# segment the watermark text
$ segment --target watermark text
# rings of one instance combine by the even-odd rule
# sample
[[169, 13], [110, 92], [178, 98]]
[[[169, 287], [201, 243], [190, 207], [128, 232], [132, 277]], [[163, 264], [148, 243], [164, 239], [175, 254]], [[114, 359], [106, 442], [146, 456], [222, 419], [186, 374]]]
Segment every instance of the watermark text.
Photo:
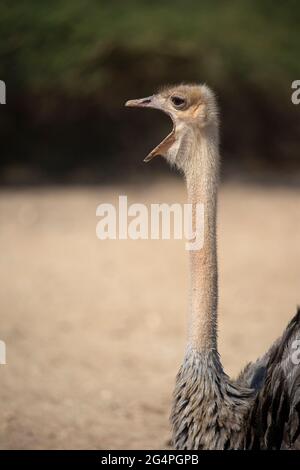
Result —
[[136, 240], [140, 239], [145, 240], [149, 239], [156, 240], [160, 239], [165, 240], [169, 240], [172, 238], [176, 240], [185, 239], [186, 241], [185, 248], [189, 251], [202, 249], [204, 242], [204, 208], [203, 204], [181, 204], [177, 203], [169, 204], [165, 203], [159, 204], [151, 204], [149, 209], [145, 204], [139, 203], [135, 203], [128, 205], [128, 200], [126, 195], [120, 195], [117, 206], [110, 203], [102, 203], [97, 207], [96, 214], [100, 218], [96, 228], [96, 234], [98, 239], [123, 240], [129, 239]]

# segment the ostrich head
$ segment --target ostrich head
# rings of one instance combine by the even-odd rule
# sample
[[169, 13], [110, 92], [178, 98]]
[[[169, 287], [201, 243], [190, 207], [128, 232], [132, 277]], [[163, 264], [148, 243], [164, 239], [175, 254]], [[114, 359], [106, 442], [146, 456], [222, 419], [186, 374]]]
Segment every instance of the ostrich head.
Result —
[[188, 162], [192, 157], [194, 149], [204, 133], [208, 133], [215, 139], [217, 139], [218, 129], [218, 112], [215, 98], [213, 92], [205, 85], [180, 85], [164, 88], [157, 93], [145, 98], [131, 100], [127, 101], [125, 105], [129, 107], [137, 107], [158, 109], [166, 113], [172, 120], [173, 128], [169, 135], [157, 146], [152, 150], [144, 160], [147, 162], [157, 156], [164, 156], [171, 165], [175, 165], [180, 169], [184, 171]]

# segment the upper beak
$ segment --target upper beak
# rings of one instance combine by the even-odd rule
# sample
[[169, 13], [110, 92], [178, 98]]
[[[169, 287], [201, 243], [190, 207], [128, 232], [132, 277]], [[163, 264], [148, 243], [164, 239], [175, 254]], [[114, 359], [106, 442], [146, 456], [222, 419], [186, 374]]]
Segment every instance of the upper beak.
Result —
[[154, 101], [154, 95], [148, 97], [139, 99], [128, 100], [125, 104], [126, 107], [156, 107], [153, 101]]

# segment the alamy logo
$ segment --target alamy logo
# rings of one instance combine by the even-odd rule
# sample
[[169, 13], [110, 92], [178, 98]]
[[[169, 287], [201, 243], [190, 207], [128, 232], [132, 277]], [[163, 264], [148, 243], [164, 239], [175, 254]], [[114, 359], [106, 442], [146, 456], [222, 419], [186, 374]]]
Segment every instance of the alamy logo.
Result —
[[6, 104], [6, 86], [4, 81], [0, 80], [0, 104]]
[[6, 345], [4, 341], [0, 340], [0, 365], [2, 365], [6, 364]]
[[291, 100], [294, 105], [298, 105], [300, 102], [300, 80], [294, 80], [292, 83], [291, 88], [295, 90], [292, 94], [291, 96]]
[[127, 196], [119, 195], [118, 207], [109, 203], [103, 203], [98, 206], [96, 211], [96, 215], [101, 218], [97, 225], [96, 232], [98, 239], [122, 240], [129, 239], [135, 240], [142, 239], [148, 239], [157, 240], [159, 239], [168, 240], [172, 238], [179, 240], [180, 239], [186, 239], [186, 251], [200, 250], [203, 246], [204, 240], [204, 208], [203, 204], [186, 204], [182, 205], [178, 203], [168, 204], [151, 204], [149, 210], [146, 205], [139, 203], [128, 205]]

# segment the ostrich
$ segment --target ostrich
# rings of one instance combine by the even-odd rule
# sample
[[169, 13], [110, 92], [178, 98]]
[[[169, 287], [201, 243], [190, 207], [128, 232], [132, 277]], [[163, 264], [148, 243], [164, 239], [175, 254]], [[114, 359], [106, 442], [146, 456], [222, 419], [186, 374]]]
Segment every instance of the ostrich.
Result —
[[217, 349], [217, 319], [218, 285], [216, 242], [216, 218], [219, 163], [218, 110], [214, 93], [205, 85], [180, 85], [166, 88], [147, 98], [127, 101], [126, 106], [158, 109], [169, 115], [173, 123], [172, 131], [144, 160], [148, 161], [157, 156], [164, 156], [170, 164], [177, 167], [184, 175], [187, 187], [188, 201], [193, 207], [192, 223], [195, 229], [195, 204], [204, 203], [204, 243], [202, 249], [189, 252], [190, 270], [190, 298], [188, 339], [184, 359], [176, 379], [171, 416], [173, 446], [179, 450], [216, 449], [300, 449], [300, 372], [295, 360], [295, 340], [300, 339], [300, 308], [282, 335], [260, 359], [247, 365], [236, 380], [231, 380], [223, 369]]

